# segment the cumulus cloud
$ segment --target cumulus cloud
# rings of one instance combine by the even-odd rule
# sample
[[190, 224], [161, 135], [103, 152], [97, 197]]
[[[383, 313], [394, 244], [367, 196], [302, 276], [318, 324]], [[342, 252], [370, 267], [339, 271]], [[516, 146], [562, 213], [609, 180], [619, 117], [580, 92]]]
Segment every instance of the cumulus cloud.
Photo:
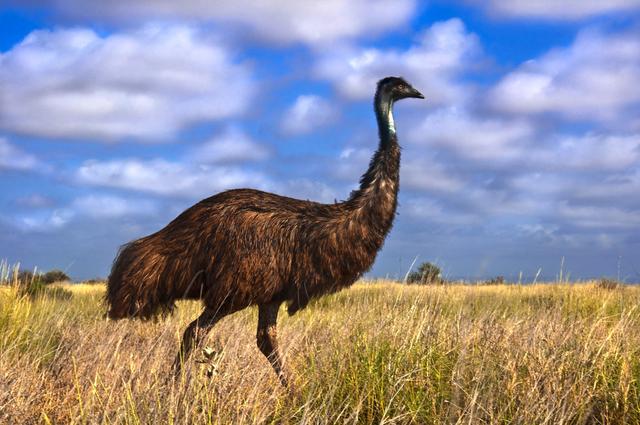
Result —
[[[587, 220], [588, 213], [602, 210], [609, 217], [627, 217], [633, 221], [640, 205], [633, 194], [639, 192], [640, 180], [634, 172], [640, 164], [640, 137], [636, 134], [620, 134], [601, 132], [587, 132], [583, 134], [563, 134], [559, 132], [545, 132], [528, 121], [515, 117], [480, 116], [460, 109], [442, 108], [428, 115], [409, 129], [401, 173], [404, 188], [410, 190], [408, 213], [417, 218], [424, 218], [436, 223], [460, 223], [483, 219], [518, 220], [523, 222], [544, 217], [548, 224], [558, 226], [564, 231], [567, 227], [594, 230], [600, 222], [605, 233], [612, 226], [604, 226], [605, 221], [594, 216], [592, 221]], [[355, 154], [356, 150], [347, 152], [348, 156]]]
[[48, 196], [43, 195], [39, 194], [30, 194], [30, 195], [19, 197], [21, 198], [16, 199], [15, 204], [20, 207], [36, 209], [43, 208], [51, 207], [55, 204], [55, 200]]
[[225, 118], [243, 113], [254, 90], [249, 67], [236, 61], [225, 46], [187, 26], [164, 26], [154, 25], [135, 31], [101, 36], [92, 30], [81, 28], [34, 31], [9, 51], [0, 55], [0, 126], [11, 131], [43, 137], [62, 138], [83, 138], [111, 141], [127, 138], [166, 140], [191, 123]]
[[480, 46], [477, 37], [467, 31], [462, 21], [456, 18], [434, 24], [419, 34], [413, 45], [406, 50], [370, 48], [335, 48], [323, 56], [316, 65], [316, 74], [333, 82], [344, 96], [353, 99], [371, 99], [377, 80], [389, 75], [402, 75], [425, 95], [431, 104], [449, 104], [458, 102], [468, 97], [470, 89], [460, 82], [458, 78], [464, 69], [469, 67], [470, 59], [480, 54]]
[[351, 146], [346, 146], [339, 154], [337, 161], [333, 165], [332, 170], [333, 176], [343, 181], [356, 182], [359, 177], [366, 171], [369, 162], [374, 152], [373, 148], [362, 148]]
[[274, 190], [284, 195], [300, 199], [305, 199], [317, 202], [332, 203], [339, 199], [345, 198], [345, 193], [340, 193], [326, 183], [320, 181], [303, 178], [296, 178], [292, 179], [289, 179], [277, 185]]
[[636, 32], [610, 34], [590, 29], [581, 31], [571, 46], [552, 50], [538, 59], [527, 61], [514, 71], [506, 75], [489, 93], [489, 101], [492, 107], [501, 112], [530, 115], [546, 113], [555, 113], [566, 119], [604, 122], [626, 127], [629, 121], [633, 122], [640, 110], [640, 89], [638, 85], [640, 78], [640, 33]]
[[265, 160], [271, 155], [269, 150], [265, 145], [255, 141], [243, 131], [236, 127], [229, 127], [220, 134], [196, 147], [189, 156], [196, 162], [212, 164], [218, 164]]
[[14, 218], [10, 221], [13, 225], [15, 227], [25, 232], [51, 232], [63, 227], [72, 220], [75, 214], [72, 210], [65, 208], [42, 211]]
[[[419, 192], [455, 192], [463, 188], [465, 181], [442, 164], [437, 162], [430, 154], [411, 148], [411, 154], [402, 159], [402, 164], [400, 169], [401, 175], [402, 188], [408, 189]], [[340, 153], [338, 158], [333, 167], [333, 175], [340, 180], [355, 184], [367, 168], [374, 151], [370, 149], [353, 147], [346, 147]]]
[[5, 138], [0, 137], [0, 170], [19, 170], [23, 171], [28, 170], [32, 170], [40, 165], [39, 161], [35, 156], [24, 151], [12, 144]]
[[447, 108], [438, 110], [426, 116], [419, 124], [415, 125], [409, 130], [408, 139], [411, 143], [418, 145], [444, 148], [454, 151], [459, 157], [492, 163], [503, 163], [511, 161], [523, 155], [525, 146], [529, 143], [535, 129], [526, 121], [520, 120], [493, 118], [495, 117], [482, 118], [475, 116], [462, 109], [456, 108]]
[[308, 133], [317, 128], [327, 124], [336, 118], [335, 107], [326, 100], [321, 97], [314, 95], [302, 95], [297, 98], [292, 106], [287, 110], [284, 113], [281, 125], [282, 130], [287, 134], [296, 135]]
[[[134, 2], [126, 0], [115, 0], [107, 3], [97, 0], [60, 0], [53, 3], [59, 13], [79, 19], [87, 18], [129, 23], [144, 20], [167, 20], [183, 19], [199, 21], [213, 21], [221, 25], [238, 27], [251, 32], [263, 39], [278, 42], [301, 42], [313, 44], [326, 43], [340, 39], [377, 34], [396, 28], [406, 23], [412, 15], [415, 8], [415, 0], [325, 0], [321, 1], [307, 0], [275, 0], [271, 1], [249, 0], [238, 0], [231, 2], [188, 0], [177, 2], [169, 0], [138, 0]], [[42, 2], [51, 7], [51, 2]], [[38, 5], [39, 0], [32, 1]]]
[[99, 219], [104, 218], [114, 218], [126, 216], [137, 216], [152, 215], [158, 211], [158, 207], [156, 203], [149, 200], [145, 200], [125, 198], [109, 195], [90, 195], [77, 198], [71, 203], [71, 208], [79, 214]]
[[640, 135], [618, 135], [588, 134], [580, 137], [572, 136], [561, 136], [554, 139], [551, 145], [545, 149], [539, 149], [529, 154], [533, 161], [543, 167], [548, 168], [585, 170], [608, 172], [624, 170], [636, 164], [640, 164]]
[[120, 188], [166, 196], [193, 198], [200, 198], [211, 195], [226, 189], [244, 187], [264, 188], [270, 184], [270, 180], [262, 174], [233, 167], [198, 166], [185, 163], [169, 161], [162, 159], [143, 160], [133, 159], [119, 159], [108, 161], [89, 160], [85, 162], [77, 171], [75, 176], [78, 182], [85, 184], [104, 187]]
[[574, 20], [604, 14], [619, 12], [626, 12], [640, 9], [640, 1], [636, 0], [610, 0], [606, 1], [594, 0], [571, 0], [567, 1], [547, 0], [492, 0], [486, 1], [472, 0], [471, 2], [482, 7], [490, 13], [501, 16], [514, 17], [528, 17], [541, 18], [551, 20]]
[[640, 215], [640, 202], [636, 196], [640, 188], [640, 173], [636, 170], [639, 164], [637, 152], [629, 159], [619, 157], [621, 151], [616, 152], [609, 146], [614, 152], [605, 152], [608, 143], [619, 138], [612, 136], [601, 141], [604, 146], [598, 146], [599, 138], [588, 135], [581, 138], [569, 139], [571, 144], [561, 149], [565, 154], [560, 153], [551, 151], [540, 154], [533, 153], [531, 171], [523, 171], [509, 178], [506, 184], [506, 193], [519, 194], [516, 199], [523, 199], [532, 202], [533, 219], [544, 219], [547, 225], [575, 233], [584, 230], [583, 241], [593, 230], [605, 234], [613, 229], [631, 228], [637, 225]]
[[102, 224], [106, 220], [129, 217], [152, 216], [159, 211], [157, 202], [151, 200], [127, 198], [110, 195], [93, 194], [76, 198], [66, 205], [56, 208], [49, 208], [52, 202], [41, 203], [40, 198], [30, 197], [37, 203], [26, 205], [38, 211], [15, 216], [7, 221], [14, 226], [24, 232], [50, 233], [66, 227], [72, 223], [84, 219], [99, 220]]
[[630, 210], [640, 211], [640, 199], [637, 194], [640, 193], [640, 167], [635, 167], [637, 169], [626, 172], [612, 174], [608, 173], [604, 176], [597, 177], [586, 183], [576, 185], [567, 197], [571, 199], [575, 204], [591, 206], [604, 205], [612, 206], [613, 205]]
[[407, 214], [412, 218], [434, 223], [440, 223], [448, 225], [469, 225], [473, 223], [478, 223], [480, 219], [478, 215], [471, 212], [458, 211], [454, 211], [447, 205], [436, 200], [420, 197], [416, 197], [408, 200], [406, 206]]
[[428, 156], [417, 154], [407, 158], [401, 168], [401, 181], [405, 184], [407, 188], [423, 192], [445, 192], [456, 193], [464, 187], [465, 183], [463, 178]]
[[592, 205], [588, 206], [576, 205], [570, 205], [566, 203], [561, 203], [559, 207], [559, 214], [574, 225], [585, 228], [609, 229], [616, 228], [637, 229], [640, 225], [640, 211], [624, 209], [614, 205]]
[[557, 132], [546, 133], [537, 128], [529, 121], [517, 118], [493, 117], [480, 117], [466, 111], [452, 108], [438, 110], [428, 115], [409, 129], [407, 140], [413, 148], [425, 146], [436, 151], [443, 149], [453, 154], [457, 164], [472, 161], [477, 164], [472, 167], [491, 168], [517, 167], [526, 171], [532, 169], [558, 171], [602, 171], [612, 172], [626, 169], [640, 163], [640, 135], [596, 132], [574, 135]]

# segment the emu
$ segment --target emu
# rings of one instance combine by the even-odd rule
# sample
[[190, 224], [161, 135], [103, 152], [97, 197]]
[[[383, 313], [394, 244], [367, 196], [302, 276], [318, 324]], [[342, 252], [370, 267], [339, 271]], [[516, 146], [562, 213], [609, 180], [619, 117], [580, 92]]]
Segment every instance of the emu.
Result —
[[328, 204], [299, 200], [251, 189], [229, 190], [200, 201], [183, 212], [158, 232], [131, 242], [121, 247], [111, 269], [106, 296], [109, 318], [149, 318], [173, 311], [177, 299], [200, 299], [205, 309], [185, 330], [173, 367], [174, 372], [179, 371], [191, 352], [221, 318], [252, 305], [258, 305], [257, 345], [269, 361], [283, 386], [287, 387], [289, 378], [285, 372], [276, 337], [276, 322], [280, 305], [286, 302], [289, 316], [305, 308], [311, 299], [350, 286], [371, 267], [392, 225], [396, 212], [399, 183], [400, 148], [397, 139], [392, 108], [395, 101], [405, 98], [425, 98], [401, 77], [387, 77], [378, 82], [374, 102], [379, 134], [379, 145], [357, 189], [343, 202]]

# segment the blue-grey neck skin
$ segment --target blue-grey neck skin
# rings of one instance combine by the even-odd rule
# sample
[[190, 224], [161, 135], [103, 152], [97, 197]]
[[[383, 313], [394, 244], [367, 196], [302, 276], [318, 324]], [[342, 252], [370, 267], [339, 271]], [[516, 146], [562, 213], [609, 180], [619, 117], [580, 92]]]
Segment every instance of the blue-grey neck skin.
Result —
[[374, 106], [379, 130], [380, 142], [380, 148], [387, 148], [391, 144], [396, 142], [396, 133], [392, 110], [394, 101], [390, 93], [384, 90], [379, 90], [376, 94], [374, 101]]
[[[374, 105], [379, 131], [379, 146], [372, 158], [366, 171], [360, 180], [360, 188], [352, 193], [348, 201], [358, 206], [367, 205], [372, 208], [377, 205], [374, 209], [377, 213], [383, 212], [390, 213], [395, 211], [399, 174], [400, 148], [398, 144], [392, 111], [394, 101], [391, 94], [384, 89], [380, 89], [376, 93], [374, 100]], [[382, 221], [383, 227], [390, 223], [390, 215], [386, 214]], [[381, 208], [385, 204], [388, 208]], [[380, 196], [384, 199], [382, 203]]]

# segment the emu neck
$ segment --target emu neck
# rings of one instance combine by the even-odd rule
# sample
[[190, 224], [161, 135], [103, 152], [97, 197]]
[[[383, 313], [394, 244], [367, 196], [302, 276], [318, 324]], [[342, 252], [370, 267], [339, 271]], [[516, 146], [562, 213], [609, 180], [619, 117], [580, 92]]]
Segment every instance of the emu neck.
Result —
[[377, 120], [380, 140], [380, 148], [387, 147], [392, 144], [397, 143], [395, 124], [392, 108], [393, 108], [393, 102], [390, 94], [377, 92], [374, 101], [374, 107]]
[[375, 153], [365, 174], [361, 177], [359, 189], [353, 192], [347, 203], [353, 207], [353, 217], [355, 221], [365, 224], [367, 228], [374, 230], [372, 236], [379, 240], [380, 245], [391, 227], [397, 206], [397, 197], [399, 182], [400, 148], [397, 141], [392, 110], [393, 103], [389, 95], [377, 93], [375, 99], [375, 109], [378, 125], [380, 140], [378, 149]]

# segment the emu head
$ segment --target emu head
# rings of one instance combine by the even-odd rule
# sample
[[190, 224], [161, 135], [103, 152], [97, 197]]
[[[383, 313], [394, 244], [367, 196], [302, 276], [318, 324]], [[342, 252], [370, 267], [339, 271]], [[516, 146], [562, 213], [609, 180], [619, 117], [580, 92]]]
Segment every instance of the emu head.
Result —
[[419, 91], [414, 88], [405, 80], [401, 77], [386, 77], [378, 82], [377, 93], [380, 98], [388, 99], [394, 102], [401, 99], [408, 98], [415, 98], [424, 99], [424, 96]]

